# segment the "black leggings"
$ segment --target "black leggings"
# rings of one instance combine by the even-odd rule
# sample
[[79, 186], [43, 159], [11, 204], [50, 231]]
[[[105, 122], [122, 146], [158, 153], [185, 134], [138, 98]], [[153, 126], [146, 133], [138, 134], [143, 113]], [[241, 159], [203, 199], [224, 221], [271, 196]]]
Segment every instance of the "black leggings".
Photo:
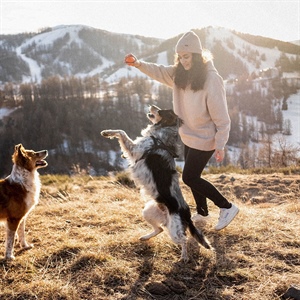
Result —
[[185, 164], [183, 170], [182, 179], [185, 184], [190, 187], [196, 203], [197, 209], [197, 213], [207, 217], [208, 213], [207, 198], [208, 198], [214, 202], [214, 204], [220, 208], [230, 208], [231, 204], [217, 189], [214, 185], [202, 178], [201, 179], [201, 174], [205, 167], [207, 163], [213, 154], [215, 150], [209, 151], [204, 151], [193, 149], [185, 145], [184, 146], [184, 152]]

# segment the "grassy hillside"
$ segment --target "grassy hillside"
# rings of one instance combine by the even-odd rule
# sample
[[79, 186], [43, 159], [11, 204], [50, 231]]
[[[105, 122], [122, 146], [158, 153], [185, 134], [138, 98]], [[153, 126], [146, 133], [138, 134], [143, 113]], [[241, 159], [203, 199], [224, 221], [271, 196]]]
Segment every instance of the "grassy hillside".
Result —
[[[163, 233], [147, 242], [140, 242], [138, 238], [151, 229], [140, 215], [143, 205], [137, 189], [121, 184], [114, 178], [93, 178], [86, 176], [42, 176], [43, 186], [39, 204], [28, 218], [27, 227], [28, 241], [34, 243], [35, 247], [27, 252], [16, 248], [16, 260], [10, 263], [3, 261], [4, 245], [4, 227], [0, 232], [0, 299], [33, 299], [77, 299], [100, 300], [184, 299], [277, 300], [286, 291], [291, 284], [300, 284], [300, 245], [299, 234], [300, 230], [299, 175], [285, 175], [276, 173], [269, 175], [252, 175], [226, 174], [225, 179], [217, 175], [204, 175], [210, 180], [232, 201], [240, 207], [241, 212], [230, 226], [219, 232], [214, 231], [213, 227], [218, 217], [218, 210], [209, 201], [213, 224], [204, 231], [210, 241], [215, 248], [215, 252], [199, 247], [193, 239], [189, 238], [189, 253], [191, 260], [186, 265], [178, 261], [180, 256], [180, 248], [173, 244], [167, 234]], [[182, 184], [183, 192], [194, 213], [195, 207], [189, 190]]]

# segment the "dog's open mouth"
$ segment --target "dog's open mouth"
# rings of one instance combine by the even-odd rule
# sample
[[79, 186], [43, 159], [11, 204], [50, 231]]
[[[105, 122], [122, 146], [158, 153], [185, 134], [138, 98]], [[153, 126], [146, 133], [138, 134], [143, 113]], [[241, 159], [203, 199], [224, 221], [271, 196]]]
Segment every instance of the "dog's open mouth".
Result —
[[45, 159], [48, 155], [48, 151], [46, 150], [42, 151], [41, 151], [37, 154], [39, 154], [39, 158], [36, 162], [35, 164], [37, 168], [46, 167], [48, 164]]
[[160, 108], [154, 105], [150, 105], [152, 106], [149, 106], [149, 112], [147, 114], [147, 118], [154, 124], [158, 123], [161, 119], [161, 118], [159, 114]]
[[36, 162], [36, 167], [43, 167], [47, 166], [48, 163], [44, 160], [39, 160], [37, 161]]

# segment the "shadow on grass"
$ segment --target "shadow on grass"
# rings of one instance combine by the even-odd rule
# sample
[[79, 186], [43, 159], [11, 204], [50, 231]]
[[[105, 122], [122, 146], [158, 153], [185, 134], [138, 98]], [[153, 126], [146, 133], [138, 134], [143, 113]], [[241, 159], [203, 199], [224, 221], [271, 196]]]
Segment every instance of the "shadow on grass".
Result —
[[[145, 285], [148, 281], [152, 274], [153, 270], [153, 261], [154, 253], [152, 249], [148, 244], [144, 242], [139, 241], [136, 243], [136, 247], [135, 254], [137, 255], [143, 259], [137, 271], [139, 272], [138, 275], [137, 279], [135, 281], [131, 286], [130, 290], [127, 295], [122, 298], [122, 300], [132, 300], [137, 299], [137, 295], [141, 294], [142, 289], [143, 290]], [[142, 292], [143, 295], [145, 293], [143, 292]]]
[[[76, 287], [77, 295], [84, 295], [89, 299], [112, 299], [116, 293], [120, 296], [114, 299], [131, 300], [141, 299], [146, 300], [186, 300], [190, 299], [205, 300], [212, 300], [230, 299], [222, 296], [225, 288], [241, 284], [247, 280], [247, 276], [236, 271], [239, 262], [227, 256], [228, 248], [233, 243], [237, 243], [240, 237], [230, 234], [220, 236], [216, 233], [211, 233], [209, 239], [216, 250], [213, 254], [198, 244], [194, 239], [190, 238], [188, 242], [188, 249], [190, 260], [187, 264], [180, 261], [174, 261], [174, 257], [180, 257], [181, 248], [174, 246], [167, 257], [160, 257], [161, 263], [166, 265], [165, 272], [163, 266], [157, 266], [157, 271], [154, 266], [157, 262], [153, 246], [148, 243], [138, 241], [129, 244], [125, 252], [121, 252], [114, 247], [109, 253], [115, 253], [117, 258], [120, 254], [126, 261], [132, 258], [136, 266], [136, 275], [133, 282], [126, 274], [126, 265], [118, 271], [118, 266], [112, 264], [113, 268], [106, 268], [110, 263], [111, 256], [97, 253], [83, 253], [81, 247], [65, 247], [48, 256], [35, 261], [34, 266], [42, 273], [51, 274], [69, 282], [70, 286]], [[12, 268], [21, 269], [25, 266], [16, 266], [14, 262]], [[7, 281], [13, 278], [6, 278], [6, 283], [13, 285]], [[46, 293], [51, 293], [49, 289]]]
[[[153, 271], [153, 258], [151, 248], [148, 249], [147, 254], [143, 256], [143, 260], [138, 278], [132, 286], [130, 291], [127, 296], [123, 297], [122, 300], [144, 299], [147, 300], [153, 299], [158, 300], [186, 300], [190, 299], [205, 300], [213, 300], [230, 299], [222, 296], [225, 288], [241, 284], [247, 281], [248, 277], [236, 272], [237, 262], [231, 259], [226, 256], [226, 245], [228, 245], [234, 240], [240, 237], [231, 235], [223, 236], [221, 243], [216, 233], [212, 237], [212, 246], [216, 249], [213, 255], [197, 243], [194, 239], [190, 238], [188, 244], [190, 261], [186, 264], [181, 261], [170, 262], [172, 266], [171, 270], [164, 274], [164, 279], [157, 281], [149, 281]], [[178, 255], [182, 249], [178, 248]]]

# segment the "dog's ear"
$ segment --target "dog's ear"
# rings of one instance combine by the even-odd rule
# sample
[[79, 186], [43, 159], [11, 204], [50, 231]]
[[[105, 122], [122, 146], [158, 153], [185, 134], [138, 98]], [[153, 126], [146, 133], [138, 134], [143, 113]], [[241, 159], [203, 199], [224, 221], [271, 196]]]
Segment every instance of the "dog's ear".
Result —
[[22, 144], [17, 144], [19, 145], [15, 145], [15, 151], [19, 151], [20, 148], [23, 147]]
[[20, 157], [24, 157], [23, 150], [24, 148], [22, 144], [17, 144], [19, 145], [15, 145], [15, 150], [12, 156], [12, 159], [14, 163], [17, 161], [17, 157], [22, 158]]
[[20, 157], [23, 156], [21, 157], [25, 157], [27, 156], [26, 151], [26, 150], [22, 144], [19, 144], [15, 146], [15, 150], [16, 148], [15, 153], [17, 153]]
[[26, 150], [25, 149], [21, 143], [15, 146], [15, 152], [18, 152], [20, 154], [24, 154], [22, 153]]
[[169, 126], [173, 126], [177, 125], [178, 116], [175, 114], [173, 110], [161, 110], [160, 109], [159, 114], [162, 118], [161, 123], [163, 127]]
[[182, 119], [177, 116], [173, 110], [169, 110], [167, 111], [170, 116], [170, 121], [171, 119], [173, 123], [174, 122], [175, 123], [170, 126], [178, 125], [177, 126], [179, 127], [184, 123]]

